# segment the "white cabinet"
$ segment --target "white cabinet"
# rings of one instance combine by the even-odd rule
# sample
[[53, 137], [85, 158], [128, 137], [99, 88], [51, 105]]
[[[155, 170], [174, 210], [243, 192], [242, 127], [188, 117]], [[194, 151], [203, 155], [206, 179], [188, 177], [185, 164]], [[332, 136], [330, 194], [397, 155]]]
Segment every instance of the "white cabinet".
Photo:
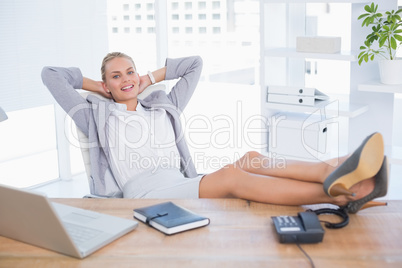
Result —
[[[262, 113], [269, 119], [276, 114], [286, 112], [320, 114], [323, 120], [328, 120], [334, 124], [332, 141], [338, 145], [331, 156], [341, 155], [351, 151], [357, 147], [366, 136], [377, 131], [383, 134], [386, 146], [393, 151], [399, 151], [393, 136], [394, 112], [394, 92], [402, 92], [402, 86], [386, 86], [378, 83], [379, 77], [377, 62], [364, 63], [359, 67], [357, 60], [358, 50], [368, 33], [368, 29], [360, 27], [362, 22], [357, 20], [358, 16], [364, 12], [364, 6], [372, 1], [350, 0], [334, 0], [330, 1], [318, 0], [303, 1], [295, 0], [265, 0], [260, 3], [261, 29], [261, 58], [260, 81], [261, 87]], [[308, 86], [315, 87], [330, 96], [330, 100], [313, 107], [309, 106], [279, 104], [266, 102], [267, 86], [273, 85], [286, 86]], [[296, 37], [314, 34], [321, 36], [337, 36], [337, 31], [342, 32], [342, 49], [340, 53], [331, 54], [313, 53], [302, 53], [296, 52]], [[323, 25], [313, 16], [309, 15], [312, 5], [317, 5], [329, 14], [325, 16], [327, 28], [316, 30]], [[319, 81], [319, 87], [309, 80], [310, 72], [325, 73], [325, 69], [331, 69], [331, 73]], [[377, 1], [381, 9], [397, 8], [397, 0]], [[329, 15], [332, 9], [342, 10], [342, 17], [336, 17], [333, 21]], [[392, 157], [391, 161], [401, 161], [402, 157]], [[339, 88], [340, 94], [334, 91], [334, 86]], [[327, 88], [332, 88], [331, 92], [327, 92]]]

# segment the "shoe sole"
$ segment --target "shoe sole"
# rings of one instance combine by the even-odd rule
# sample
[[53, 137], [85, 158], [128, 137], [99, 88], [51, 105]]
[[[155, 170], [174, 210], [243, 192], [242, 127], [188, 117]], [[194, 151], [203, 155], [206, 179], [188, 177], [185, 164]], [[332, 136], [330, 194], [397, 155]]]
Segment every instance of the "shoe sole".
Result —
[[375, 133], [368, 137], [366, 142], [361, 145], [343, 164], [328, 176], [324, 183], [324, 190], [329, 196], [334, 197], [334, 195], [331, 195], [331, 190], [334, 185], [339, 184], [343, 185], [346, 189], [350, 189], [355, 184], [361, 181], [375, 176], [381, 168], [384, 158], [384, 144], [382, 136], [380, 133]]
[[386, 156], [384, 156], [383, 164], [382, 165], [378, 173], [377, 175], [376, 173], [376, 180], [380, 181], [376, 183], [380, 184], [376, 187], [382, 188], [379, 191], [379, 192], [375, 198], [387, 196], [386, 195], [388, 191], [389, 179], [389, 162]]
[[365, 209], [365, 205], [367, 205], [367, 208], [373, 206], [384, 205], [380, 203], [377, 204], [368, 205], [375, 198], [383, 197], [387, 194], [389, 179], [389, 164], [386, 156], [384, 156], [383, 163], [379, 171], [375, 176], [375, 187], [373, 191], [368, 195], [359, 200], [350, 202], [347, 206], [348, 212], [354, 214], [363, 209]]

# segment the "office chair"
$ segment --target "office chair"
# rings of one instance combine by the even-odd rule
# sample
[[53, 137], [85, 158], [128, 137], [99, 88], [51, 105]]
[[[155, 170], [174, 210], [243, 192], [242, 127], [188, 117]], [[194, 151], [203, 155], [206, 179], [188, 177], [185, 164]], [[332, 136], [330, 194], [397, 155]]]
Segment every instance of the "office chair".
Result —
[[[88, 142], [88, 137], [76, 126], [77, 133], [77, 137], [80, 145], [80, 148], [83, 160], [88, 181], [89, 185], [91, 182], [91, 166], [89, 154]], [[165, 91], [167, 87], [163, 84], [155, 84], [150, 86], [144, 91], [144, 92], [138, 95], [138, 99], [143, 99], [154, 91], [161, 90]], [[99, 94], [91, 92], [85, 91], [79, 94], [86, 99], [89, 94], [94, 94], [101, 98], [105, 98]], [[106, 198], [108, 197], [91, 194], [88, 194], [83, 197], [86, 198]]]

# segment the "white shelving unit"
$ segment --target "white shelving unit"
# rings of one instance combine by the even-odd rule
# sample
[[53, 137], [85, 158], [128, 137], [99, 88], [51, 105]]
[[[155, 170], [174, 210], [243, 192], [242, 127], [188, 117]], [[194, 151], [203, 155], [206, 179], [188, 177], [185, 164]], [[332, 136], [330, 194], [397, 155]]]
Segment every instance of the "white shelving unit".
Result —
[[265, 50], [265, 56], [268, 57], [279, 57], [300, 58], [304, 59], [308, 58], [319, 59], [333, 60], [356, 61], [357, 59], [356, 54], [357, 56], [357, 52], [347, 51], [343, 51], [340, 53], [335, 54], [313, 53], [301, 52], [297, 52], [295, 48], [275, 48], [273, 49], [269, 49]]
[[[325, 112], [329, 115], [337, 116], [350, 117], [348, 118], [356, 117], [368, 111], [368, 106], [359, 104], [350, 103], [347, 101], [339, 101], [336, 99], [334, 100], [323, 101], [319, 104], [314, 106], [308, 106], [294, 105], [275, 103], [269, 103], [265, 102], [263, 110], [265, 110], [265, 112], [269, 112], [271, 110], [281, 110], [299, 113], [313, 113], [318, 110], [325, 109]], [[336, 105], [331, 105], [333, 103]]]
[[[383, 94], [388, 94], [392, 96], [397, 93], [402, 93], [402, 85], [385, 85], [381, 83], [381, 82], [377, 80], [373, 80], [358, 86], [358, 91], [373, 92]], [[396, 142], [395, 140], [391, 145], [387, 145], [385, 149], [385, 153], [388, 157], [391, 164], [395, 164], [402, 165], [402, 146], [392, 145]], [[392, 117], [398, 117], [393, 114]], [[400, 122], [396, 122], [397, 124]], [[396, 137], [393, 138], [396, 139]], [[395, 120], [394, 121], [395, 124]]]
[[[373, 1], [361, 0], [265, 0], [260, 3], [261, 24], [261, 71], [260, 75], [261, 85], [262, 113], [268, 117], [280, 112], [312, 113], [318, 110], [325, 110], [326, 114], [338, 116], [342, 122], [339, 132], [339, 144], [344, 144], [349, 152], [357, 147], [365, 137], [374, 132], [382, 132], [387, 149], [394, 163], [402, 163], [402, 149], [393, 145], [393, 130], [394, 94], [389, 93], [402, 93], [402, 85], [394, 86], [385, 86], [379, 83], [378, 67], [376, 62], [363, 63], [360, 67], [357, 61], [358, 49], [365, 39], [368, 29], [361, 27], [361, 21], [357, 20], [358, 16], [364, 12], [364, 6]], [[288, 86], [305, 86], [305, 72], [306, 60], [316, 60], [339, 61], [346, 62], [350, 68], [348, 76], [345, 81], [349, 81], [348, 94], [341, 97], [330, 95], [330, 100], [321, 102], [318, 106], [311, 107], [298, 105], [291, 105], [266, 102], [267, 86], [271, 85]], [[350, 10], [344, 19], [349, 22], [350, 32], [350, 45], [351, 50], [333, 54], [313, 53], [302, 53], [296, 51], [296, 37], [306, 35], [306, 7], [308, 3], [343, 4]], [[397, 0], [376, 0], [382, 9], [397, 8]], [[333, 101], [338, 102], [337, 108], [331, 109]], [[263, 139], [268, 139], [264, 135]], [[325, 90], [319, 89], [325, 93]]]
[[261, 2], [268, 3], [280, 3], [278, 2], [285, 3], [304, 3], [302, 2], [309, 3], [369, 3], [372, 1], [362, 0], [310, 0], [306, 1], [300, 0], [282, 0], [284, 1], [276, 0], [264, 0]]
[[381, 83], [381, 82], [377, 80], [378, 81], [371, 81], [367, 83], [363, 84], [361, 84], [358, 86], [358, 90], [363, 91], [369, 92], [386, 93], [402, 93], [402, 84], [400, 85], [385, 85]]

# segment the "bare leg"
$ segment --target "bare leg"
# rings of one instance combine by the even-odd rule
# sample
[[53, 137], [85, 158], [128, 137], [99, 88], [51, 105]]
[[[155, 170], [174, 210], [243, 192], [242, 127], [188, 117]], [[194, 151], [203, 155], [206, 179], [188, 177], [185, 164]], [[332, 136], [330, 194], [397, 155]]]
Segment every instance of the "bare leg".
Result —
[[261, 175], [247, 172], [233, 164], [231, 164], [213, 173], [207, 175], [201, 180], [199, 198], [215, 198], [234, 197], [258, 202], [282, 205], [299, 205], [325, 203], [331, 203], [337, 205], [344, 205], [353, 200], [358, 199], [366, 195], [372, 191], [374, 187], [374, 179], [366, 180], [352, 187], [357, 196], [352, 197], [343, 195], [333, 198], [328, 196], [324, 193], [322, 184], [313, 182], [300, 181], [292, 179]]
[[304, 161], [288, 160], [281, 158], [271, 158], [252, 151], [247, 153], [240, 159], [233, 164], [237, 167], [247, 172], [257, 174], [299, 180], [309, 182], [323, 183], [325, 179], [333, 170], [347, 159], [346, 155], [337, 159], [332, 159], [326, 162], [310, 162]]

